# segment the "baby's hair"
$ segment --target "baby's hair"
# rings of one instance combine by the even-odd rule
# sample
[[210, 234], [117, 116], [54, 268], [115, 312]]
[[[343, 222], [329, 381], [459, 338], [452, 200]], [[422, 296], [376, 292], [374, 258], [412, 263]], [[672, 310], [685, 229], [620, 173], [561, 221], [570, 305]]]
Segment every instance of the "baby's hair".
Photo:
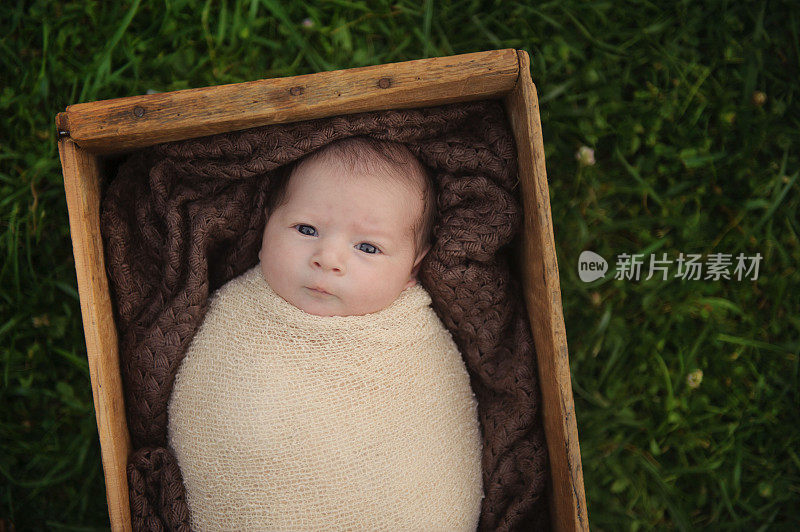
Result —
[[417, 254], [423, 251], [430, 240], [435, 220], [436, 197], [433, 183], [429, 174], [425, 167], [411, 152], [405, 145], [397, 142], [380, 140], [363, 136], [357, 136], [333, 142], [278, 170], [267, 201], [267, 209], [270, 214], [285, 202], [288, 182], [297, 170], [307, 163], [322, 158], [330, 158], [342, 162], [351, 171], [356, 170], [380, 174], [391, 178], [404, 180], [405, 184], [421, 190], [424, 207], [422, 215], [412, 226]]

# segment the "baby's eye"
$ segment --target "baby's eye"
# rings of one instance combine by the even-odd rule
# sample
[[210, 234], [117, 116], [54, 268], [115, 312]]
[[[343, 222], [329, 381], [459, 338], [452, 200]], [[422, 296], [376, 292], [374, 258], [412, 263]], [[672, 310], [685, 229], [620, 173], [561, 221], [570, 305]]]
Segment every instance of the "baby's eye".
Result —
[[296, 227], [298, 231], [302, 234], [309, 236], [315, 236], [316, 234], [316, 229], [312, 226], [304, 224], [298, 224]]
[[358, 249], [366, 253], [371, 254], [379, 253], [380, 251], [377, 247], [371, 244], [367, 243], [362, 243], [357, 246], [357, 250]]

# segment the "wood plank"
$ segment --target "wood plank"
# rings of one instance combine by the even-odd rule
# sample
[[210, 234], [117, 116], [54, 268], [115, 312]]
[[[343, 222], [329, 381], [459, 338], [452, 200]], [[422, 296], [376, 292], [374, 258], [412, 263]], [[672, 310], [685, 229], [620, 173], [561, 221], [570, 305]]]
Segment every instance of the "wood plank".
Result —
[[524, 204], [524, 233], [520, 269], [523, 274], [523, 287], [538, 357], [538, 368], [543, 405], [543, 413], [551, 470], [550, 509], [553, 529], [560, 531], [588, 530], [588, 524], [580, 453], [574, 407], [557, 261], [555, 249], [537, 94], [530, 75], [529, 57], [525, 51], [519, 51], [519, 79], [513, 91], [506, 97], [505, 102], [518, 149], [519, 173]]
[[59, 122], [79, 146], [95, 153], [123, 152], [163, 142], [197, 137], [260, 126], [368, 111], [429, 106], [502, 96], [513, 88], [517, 78], [519, 65], [515, 49], [505, 49], [288, 77], [83, 103], [68, 106], [65, 116]]
[[125, 414], [123, 389], [118, 356], [118, 343], [105, 267], [100, 227], [100, 170], [97, 158], [78, 147], [72, 140], [66, 138], [59, 140], [59, 152], [61, 160], [78, 284], [82, 317], [86, 341], [88, 362], [106, 486], [106, 492], [111, 528], [116, 531], [131, 531], [126, 465], [131, 448]]

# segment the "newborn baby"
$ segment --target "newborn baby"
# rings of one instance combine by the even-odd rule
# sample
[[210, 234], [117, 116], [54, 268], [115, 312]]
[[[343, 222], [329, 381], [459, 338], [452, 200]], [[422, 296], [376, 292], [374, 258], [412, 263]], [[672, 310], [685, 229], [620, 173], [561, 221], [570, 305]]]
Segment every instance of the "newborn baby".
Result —
[[182, 471], [193, 530], [476, 530], [481, 504], [481, 444], [476, 401], [470, 387], [468, 373], [452, 337], [433, 311], [429, 294], [415, 282], [420, 263], [427, 252], [435, 206], [433, 190], [423, 167], [403, 145], [358, 137], [333, 143], [299, 161], [281, 187], [271, 193], [259, 264], [213, 293], [207, 313], [177, 373], [169, 408], [168, 438]]

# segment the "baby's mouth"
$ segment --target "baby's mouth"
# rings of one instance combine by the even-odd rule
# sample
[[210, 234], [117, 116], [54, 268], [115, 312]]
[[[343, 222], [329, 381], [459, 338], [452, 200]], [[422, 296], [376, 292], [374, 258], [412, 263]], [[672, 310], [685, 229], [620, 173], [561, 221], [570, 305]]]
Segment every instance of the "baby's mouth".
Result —
[[333, 295], [323, 289], [319, 288], [307, 287], [306, 288], [315, 293], [323, 295]]

